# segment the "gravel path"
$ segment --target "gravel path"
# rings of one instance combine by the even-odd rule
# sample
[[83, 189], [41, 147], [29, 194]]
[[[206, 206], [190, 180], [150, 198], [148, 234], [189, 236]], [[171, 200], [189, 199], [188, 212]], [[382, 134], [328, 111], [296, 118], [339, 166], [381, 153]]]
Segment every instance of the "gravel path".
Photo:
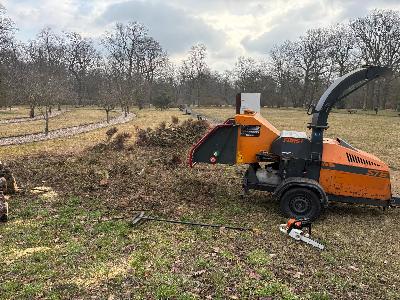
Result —
[[19, 136], [13, 137], [0, 138], [0, 146], [12, 145], [29, 143], [33, 142], [53, 139], [58, 138], [67, 137], [87, 132], [112, 125], [120, 124], [125, 123], [131, 120], [135, 117], [135, 114], [131, 113], [126, 117], [123, 114], [110, 120], [109, 124], [105, 121], [94, 123], [64, 128], [59, 129], [51, 131], [46, 135], [43, 133], [38, 133]]
[[[37, 115], [37, 116], [33, 118], [27, 117], [22, 117], [11, 119], [0, 120], [0, 124], [7, 124], [18, 123], [34, 121], [38, 120], [42, 120], [44, 119], [43, 115]], [[53, 111], [52, 114], [49, 115], [49, 118], [52, 118], [57, 116], [61, 114], [66, 112], [66, 110], [61, 110], [63, 111]]]

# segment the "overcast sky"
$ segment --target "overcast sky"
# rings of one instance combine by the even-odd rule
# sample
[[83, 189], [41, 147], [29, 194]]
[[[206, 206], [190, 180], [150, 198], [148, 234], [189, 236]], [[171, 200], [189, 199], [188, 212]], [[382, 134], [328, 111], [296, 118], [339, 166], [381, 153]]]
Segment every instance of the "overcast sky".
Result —
[[374, 8], [389, 9], [400, 9], [400, 0], [295, 0], [138, 0], [123, 1], [118, 0], [0, 0], [19, 29], [18, 38], [28, 40], [34, 37], [42, 27], [50, 26], [58, 30], [77, 31], [84, 35], [99, 39], [104, 32], [110, 29], [115, 22], [137, 21], [147, 26], [151, 35], [161, 43], [175, 61], [179, 62], [191, 46], [200, 41], [208, 46], [208, 62], [214, 69], [221, 70], [231, 68], [238, 56], [266, 56], [273, 45], [288, 39], [294, 39], [309, 29], [347, 21], [350, 19], [365, 15]]

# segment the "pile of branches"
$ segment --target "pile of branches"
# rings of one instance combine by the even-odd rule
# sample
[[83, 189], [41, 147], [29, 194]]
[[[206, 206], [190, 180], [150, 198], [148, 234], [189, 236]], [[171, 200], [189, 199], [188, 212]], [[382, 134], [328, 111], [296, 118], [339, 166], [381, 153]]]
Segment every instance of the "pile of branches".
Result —
[[122, 132], [118, 133], [118, 129], [116, 127], [112, 127], [106, 131], [106, 135], [107, 137], [105, 142], [101, 142], [97, 144], [92, 148], [95, 150], [115, 150], [120, 151], [124, 149], [125, 149], [126, 142], [133, 136], [130, 133], [126, 132]]
[[150, 128], [137, 130], [136, 139], [136, 144], [140, 146], [157, 147], [171, 147], [184, 146], [192, 144], [202, 137], [209, 128], [209, 123], [204, 120], [195, 120], [189, 119], [180, 124], [177, 122], [173, 122], [168, 127], [165, 122], [160, 123], [155, 129]]

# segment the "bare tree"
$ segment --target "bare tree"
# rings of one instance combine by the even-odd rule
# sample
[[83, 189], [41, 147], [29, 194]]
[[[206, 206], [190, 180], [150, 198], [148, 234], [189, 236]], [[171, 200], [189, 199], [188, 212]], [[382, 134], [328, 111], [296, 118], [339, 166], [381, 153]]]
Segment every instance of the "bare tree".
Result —
[[0, 4], [0, 63], [4, 63], [7, 59], [9, 55], [12, 50], [14, 42], [14, 34], [16, 29], [15, 26], [14, 22], [6, 15], [6, 11], [4, 7]]
[[276, 100], [275, 96], [276, 90], [275, 83], [268, 69], [268, 64], [264, 61], [260, 60], [256, 60], [252, 58], [248, 57], [239, 57], [239, 58], [235, 65], [233, 72], [235, 80], [234, 81], [237, 91], [242, 92], [261, 92], [261, 105], [275, 105], [279, 106]]
[[0, 106], [11, 106], [11, 93], [12, 93], [10, 85], [13, 75], [13, 69], [17, 59], [17, 48], [15, 40], [14, 35], [16, 29], [14, 23], [6, 14], [5, 8], [0, 4]]
[[[357, 46], [360, 52], [360, 58], [367, 64], [387, 66], [399, 72], [400, 62], [400, 15], [398, 11], [388, 10], [375, 10], [370, 14], [352, 21], [350, 26], [356, 39]], [[383, 85], [383, 97], [379, 98], [379, 91], [375, 84], [371, 85], [372, 91], [370, 91], [375, 97], [375, 102], [367, 102], [368, 93], [364, 99], [363, 109], [371, 109], [379, 104], [384, 109], [387, 101], [387, 92], [390, 88], [390, 81], [387, 79]]]
[[73, 32], [69, 32], [65, 34], [67, 39], [66, 46], [66, 59], [68, 69], [75, 79], [76, 91], [78, 98], [78, 105], [82, 105], [84, 98], [88, 98], [88, 88], [86, 84], [87, 77], [89, 76], [91, 70], [93, 70], [98, 64], [100, 59], [100, 55], [97, 49], [96, 49], [92, 40], [87, 38], [82, 37], [79, 33]]
[[224, 99], [224, 103], [226, 104], [230, 104], [234, 103], [235, 95], [236, 92], [234, 88], [233, 75], [232, 71], [226, 70], [221, 74], [220, 75], [220, 79], [219, 84], [221, 97]]
[[124, 78], [128, 81], [130, 90], [125, 93], [130, 96], [130, 100], [134, 100], [142, 109], [144, 103], [143, 98], [143, 85], [147, 85], [148, 97], [148, 101], [151, 96], [151, 87], [156, 71], [162, 64], [166, 56], [159, 43], [152, 38], [148, 36], [148, 30], [142, 25], [136, 22], [130, 22], [126, 24], [117, 23], [113, 31], [105, 35], [103, 42], [109, 53], [109, 61], [110, 65], [115, 71], [119, 73], [119, 76]]
[[357, 54], [356, 45], [356, 41], [353, 33], [350, 28], [347, 24], [338, 24], [329, 29], [329, 33], [330, 47], [329, 45], [328, 55], [331, 61], [332, 72], [336, 76], [342, 76], [354, 68], [354, 66], [358, 64], [356, 54]]
[[181, 85], [185, 87], [186, 92], [186, 96], [189, 96], [189, 100], [194, 106], [195, 102], [195, 101], [193, 97], [193, 93], [195, 85], [196, 76], [195, 69], [191, 64], [189, 60], [183, 60], [182, 64], [179, 70], [178, 80], [180, 81]]
[[299, 92], [301, 89], [300, 84], [301, 74], [298, 69], [295, 68], [294, 58], [293, 54], [296, 48], [296, 44], [290, 41], [285, 41], [282, 45], [274, 46], [270, 53], [270, 59], [271, 57], [270, 65], [271, 75], [275, 82], [277, 91], [277, 96], [282, 106], [291, 104], [295, 107], [299, 107], [301, 100], [301, 96]]
[[201, 90], [206, 74], [210, 72], [206, 62], [207, 54], [207, 47], [203, 44], [197, 44], [193, 46], [189, 51], [187, 59], [183, 61], [183, 66], [182, 70], [184, 75], [190, 82], [191, 87], [196, 87], [197, 93], [197, 105], [200, 106]]
[[239, 92], [257, 92], [258, 87], [256, 82], [259, 80], [261, 71], [256, 60], [250, 57], [239, 57], [235, 65], [234, 70], [235, 80], [235, 84]]
[[328, 33], [326, 29], [319, 28], [319, 29], [308, 30], [305, 35], [301, 36], [299, 40], [295, 45], [294, 52], [289, 54], [295, 58], [294, 62], [295, 66], [302, 72], [303, 85], [302, 98], [302, 106], [314, 100], [315, 93], [321, 87], [321, 78], [328, 70], [329, 65], [327, 55], [330, 44], [329, 45]]
[[36, 39], [30, 42], [26, 48], [26, 61], [22, 69], [22, 75], [25, 79], [23, 84], [26, 97], [31, 109], [31, 117], [34, 117], [34, 108], [38, 106], [45, 120], [45, 133], [48, 134], [49, 116], [53, 106], [60, 103], [69, 89], [69, 83], [66, 71], [65, 48], [65, 44], [63, 38], [55, 33], [49, 28], [44, 28], [38, 35]]
[[140, 51], [140, 55], [142, 58], [140, 68], [140, 74], [143, 74], [147, 88], [147, 99], [150, 103], [152, 99], [152, 87], [154, 80], [158, 73], [162, 72], [162, 68], [167, 62], [167, 54], [163, 50], [159, 42], [155, 40], [151, 37], [146, 37], [143, 41], [142, 46]]
[[105, 110], [107, 123], [109, 123], [110, 119], [110, 113], [116, 106], [118, 102], [119, 93], [118, 80], [113, 74], [109, 66], [104, 65], [96, 71], [97, 81], [98, 87], [97, 89], [98, 93], [98, 97], [97, 97], [99, 105]]

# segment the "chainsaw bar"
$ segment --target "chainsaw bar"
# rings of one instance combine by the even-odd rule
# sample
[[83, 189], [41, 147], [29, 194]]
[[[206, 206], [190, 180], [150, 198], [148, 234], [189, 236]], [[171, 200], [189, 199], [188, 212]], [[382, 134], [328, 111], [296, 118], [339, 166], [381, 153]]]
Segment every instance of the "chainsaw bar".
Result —
[[324, 250], [325, 246], [318, 242], [310, 238], [309, 234], [303, 232], [303, 230], [294, 228], [290, 230], [288, 230], [287, 224], [280, 224], [279, 228], [281, 232], [288, 235], [292, 238], [299, 241], [302, 241], [315, 247], [321, 250]]

